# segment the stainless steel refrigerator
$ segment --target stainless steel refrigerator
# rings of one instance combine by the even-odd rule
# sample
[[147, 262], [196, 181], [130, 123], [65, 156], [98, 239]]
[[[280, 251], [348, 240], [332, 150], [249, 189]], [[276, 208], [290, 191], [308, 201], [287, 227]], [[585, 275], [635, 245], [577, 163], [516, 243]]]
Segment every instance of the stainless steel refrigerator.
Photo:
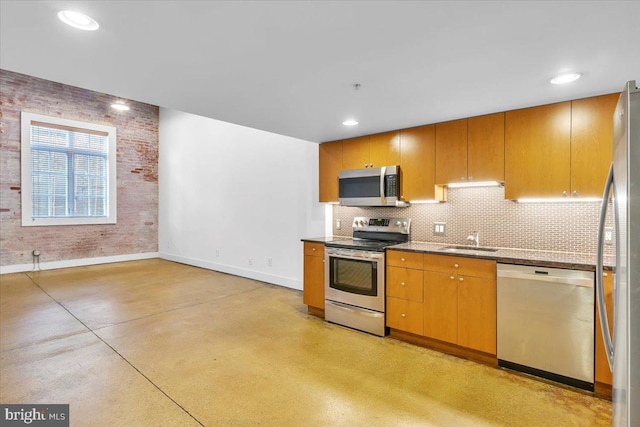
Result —
[[[613, 118], [613, 159], [603, 197], [598, 238], [596, 284], [599, 312], [606, 351], [613, 374], [613, 425], [617, 427], [640, 427], [640, 93], [634, 80], [626, 84], [620, 96]], [[613, 208], [615, 220], [616, 264], [614, 272], [613, 311], [613, 337], [610, 336], [604, 301], [603, 279], [602, 275], [604, 226], [610, 194], [613, 194]]]

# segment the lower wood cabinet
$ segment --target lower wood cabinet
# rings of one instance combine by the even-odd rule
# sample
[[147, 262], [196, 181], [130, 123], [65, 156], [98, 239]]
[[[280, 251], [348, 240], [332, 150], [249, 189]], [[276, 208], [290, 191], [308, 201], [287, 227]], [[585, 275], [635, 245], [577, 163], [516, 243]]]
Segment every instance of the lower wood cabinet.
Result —
[[496, 261], [450, 256], [426, 254], [389, 250], [387, 258], [387, 325], [391, 328], [492, 355], [496, 354]]
[[422, 335], [423, 331], [423, 303], [392, 297], [387, 297], [387, 312], [386, 314], [387, 318], [386, 322], [388, 327], [408, 332], [419, 335]]
[[304, 242], [304, 272], [303, 277], [303, 303], [308, 305], [310, 309], [313, 308], [324, 310], [325, 304], [324, 281], [325, 270], [324, 257], [324, 244], [320, 243]]
[[496, 261], [459, 257], [424, 254], [424, 298], [425, 302], [424, 331], [425, 336], [493, 355], [496, 354]]
[[394, 266], [388, 265], [386, 272], [386, 294], [387, 308], [386, 312], [387, 326], [422, 336], [423, 328], [423, 272], [421, 268], [422, 260], [422, 255], [413, 253], [409, 256], [392, 256], [389, 261], [391, 264], [402, 265], [406, 262], [421, 269]]

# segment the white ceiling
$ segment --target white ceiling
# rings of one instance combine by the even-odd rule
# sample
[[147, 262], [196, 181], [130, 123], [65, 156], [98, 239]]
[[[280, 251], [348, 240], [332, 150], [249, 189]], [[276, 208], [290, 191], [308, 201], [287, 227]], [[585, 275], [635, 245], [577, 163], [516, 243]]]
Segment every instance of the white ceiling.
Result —
[[[464, 117], [620, 91], [627, 80], [640, 80], [640, 1], [534, 1], [258, 1], [0, 1], [0, 68], [8, 70], [311, 141], [320, 142]], [[100, 30], [87, 33], [67, 26], [57, 19], [57, 12], [66, 8], [83, 12], [100, 22]], [[553, 75], [565, 70], [585, 73], [582, 79], [566, 86], [554, 86], [547, 82]], [[356, 117], [361, 124], [350, 129], [340, 123], [347, 118]], [[356, 82], [362, 85], [358, 92], [352, 87]]]

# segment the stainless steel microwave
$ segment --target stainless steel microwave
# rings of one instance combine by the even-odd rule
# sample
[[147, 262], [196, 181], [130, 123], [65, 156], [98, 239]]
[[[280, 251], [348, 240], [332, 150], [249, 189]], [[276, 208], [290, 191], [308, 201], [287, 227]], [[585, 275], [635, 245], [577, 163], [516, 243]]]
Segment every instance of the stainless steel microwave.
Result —
[[408, 206], [407, 203], [401, 200], [400, 189], [400, 166], [384, 166], [386, 167], [360, 169], [354, 170], [344, 170], [339, 173], [339, 201], [341, 205], [348, 206]]

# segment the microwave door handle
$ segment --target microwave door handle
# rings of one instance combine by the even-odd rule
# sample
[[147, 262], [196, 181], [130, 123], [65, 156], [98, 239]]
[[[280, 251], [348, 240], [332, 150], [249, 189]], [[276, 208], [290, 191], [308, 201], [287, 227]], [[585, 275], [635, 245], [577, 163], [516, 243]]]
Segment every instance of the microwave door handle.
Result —
[[[609, 198], [613, 188], [614, 196], [614, 209], [615, 207], [615, 182], [612, 162], [606, 182], [602, 201], [599, 221], [597, 245], [596, 264], [596, 295], [598, 303], [598, 313], [600, 320], [601, 332], [603, 336], [605, 351], [610, 369], [613, 371], [614, 348], [610, 332], [604, 293], [604, 283], [603, 279], [604, 273], [603, 263], [604, 241], [604, 230]], [[616, 238], [620, 237], [616, 233]]]
[[382, 205], [386, 205], [385, 191], [385, 181], [386, 167], [381, 167], [380, 170], [380, 193], [381, 203]]

